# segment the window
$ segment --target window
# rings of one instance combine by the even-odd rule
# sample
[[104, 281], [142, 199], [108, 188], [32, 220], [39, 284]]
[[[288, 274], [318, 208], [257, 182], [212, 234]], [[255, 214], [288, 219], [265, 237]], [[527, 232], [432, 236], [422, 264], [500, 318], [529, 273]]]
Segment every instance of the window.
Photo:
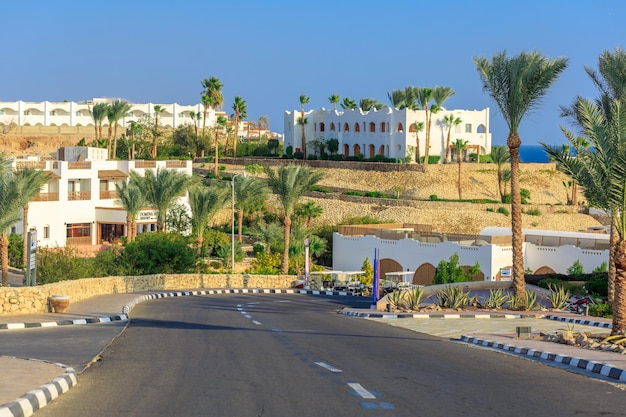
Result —
[[344, 123], [344, 129], [343, 127], [344, 132], [349, 132], [349, 130], [350, 132], [349, 127], [348, 123]]
[[462, 126], [459, 125], [455, 126], [455, 132], [456, 134], [460, 134], [461, 132], [461, 127]]
[[320, 123], [320, 132], [325, 132], [325, 125], [324, 123]]
[[369, 125], [369, 132], [375, 132], [375, 124], [374, 122], [370, 122]]
[[380, 131], [383, 133], [385, 133], [386, 129], [385, 122], [381, 122], [380, 125]]
[[402, 123], [398, 123], [397, 128], [397, 132], [403, 132], [403, 127]]
[[50, 116], [54, 116], [56, 115], [56, 111], [54, 110], [50, 111], [49, 110], [49, 114]]
[[470, 124], [465, 124], [465, 132], [468, 133], [472, 133], [472, 125]]
[[81, 111], [76, 111], [75, 114], [75, 116], [82, 116], [82, 115]]
[[335, 124], [332, 122], [331, 121], [330, 130], [334, 132], [335, 130]]
[[43, 229], [43, 238], [45, 239], [49, 239], [50, 237], [50, 227], [49, 225], [45, 225]]
[[66, 238], [74, 238], [87, 237], [91, 236], [91, 223], [77, 223], [75, 224], [67, 224], [67, 229]]
[[357, 121], [354, 126], [354, 131], [356, 132], [360, 132], [360, 126]]
[[30, 115], [30, 111], [28, 110], [26, 110], [22, 113], [26, 116]]
[[178, 113], [178, 117], [180, 118], [184, 118], [185, 117], [184, 113]]

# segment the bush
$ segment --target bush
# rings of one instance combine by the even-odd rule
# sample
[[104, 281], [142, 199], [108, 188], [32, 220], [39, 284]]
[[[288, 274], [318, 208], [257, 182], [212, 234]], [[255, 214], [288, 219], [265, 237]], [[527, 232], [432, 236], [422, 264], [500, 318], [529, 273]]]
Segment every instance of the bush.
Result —
[[369, 191], [364, 194], [365, 197], [380, 198], [387, 198], [387, 195], [383, 193], [376, 191]]
[[585, 289], [592, 295], [603, 297], [608, 297], [608, 277], [600, 277], [586, 281], [585, 285]]
[[42, 249], [38, 250], [37, 284], [43, 284], [52, 283], [67, 280], [73, 280], [83, 278], [91, 277], [90, 260], [84, 257], [85, 255], [74, 248], [68, 246], [63, 248]]
[[596, 304], [590, 304], [589, 307], [588, 313], [590, 316], [608, 318], [613, 318], [613, 313], [611, 308], [608, 303], [600, 303]]
[[488, 212], [494, 212], [494, 209], [493, 208], [489, 208], [489, 207], [485, 210]]
[[11, 267], [20, 268], [25, 267], [22, 262], [23, 258], [23, 250], [24, 244], [23, 239], [21, 235], [14, 233], [9, 234], [9, 243], [8, 252], [9, 264]]
[[431, 201], [438, 201], [438, 196], [434, 194], [432, 195], [430, 195], [429, 198]]
[[298, 151], [293, 153], [293, 157], [296, 159], [304, 159], [304, 153], [300, 151]]
[[541, 213], [539, 209], [529, 209], [531, 210], [527, 210], [526, 213], [528, 215], [537, 216], [541, 215]]
[[120, 262], [129, 274], [136, 275], [144, 275], [164, 273], [189, 273], [194, 271], [195, 267], [195, 250], [190, 244], [190, 238], [181, 235], [177, 233], [156, 232], [154, 233], [144, 233], [138, 236], [134, 241], [127, 244], [122, 254]]
[[449, 261], [441, 260], [436, 268], [433, 280], [433, 284], [445, 284], [457, 282], [466, 282], [472, 280], [474, 276], [480, 272], [480, 267], [477, 261], [467, 272], [464, 267], [459, 265], [459, 257], [458, 253], [454, 253], [449, 259]]
[[359, 191], [352, 190], [349, 190], [345, 191], [341, 194], [352, 196], [363, 196], [363, 193]]
[[330, 156], [330, 159], [333, 161], [341, 161], [343, 160], [343, 156], [340, 154], [334, 154]]
[[584, 274], [584, 268], [582, 264], [579, 260], [576, 260], [566, 271], [568, 275], [575, 276], [579, 276]]
[[333, 192], [329, 189], [318, 185], [313, 185], [310, 189], [310, 191], [314, 192], [331, 193]]
[[499, 213], [504, 214], [506, 216], [508, 216], [510, 213], [508, 209], [504, 207], [500, 207], [496, 210], [498, 214]]

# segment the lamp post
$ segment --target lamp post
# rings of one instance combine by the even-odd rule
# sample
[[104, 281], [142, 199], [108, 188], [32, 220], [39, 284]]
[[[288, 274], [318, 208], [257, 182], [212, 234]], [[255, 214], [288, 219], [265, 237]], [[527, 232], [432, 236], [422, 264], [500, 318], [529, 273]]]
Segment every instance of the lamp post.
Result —
[[235, 212], [235, 178], [241, 175], [244, 179], [246, 176], [246, 172], [241, 172], [241, 173], [233, 175], [231, 179], [231, 188], [232, 192], [231, 201], [232, 206], [231, 229], [231, 274], [235, 272], [234, 268], [235, 262], [235, 241], [234, 234]]

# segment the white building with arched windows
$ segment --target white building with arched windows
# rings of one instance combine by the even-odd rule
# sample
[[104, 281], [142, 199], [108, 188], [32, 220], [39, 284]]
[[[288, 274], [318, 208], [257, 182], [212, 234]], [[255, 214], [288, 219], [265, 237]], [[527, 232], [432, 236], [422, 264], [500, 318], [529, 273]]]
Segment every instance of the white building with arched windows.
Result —
[[[387, 108], [365, 112], [359, 109], [342, 111], [321, 109], [305, 112], [305, 121], [304, 130], [308, 155], [318, 153], [320, 148], [310, 145], [335, 138], [339, 141], [339, 153], [345, 157], [362, 155], [366, 158], [382, 155], [389, 158], [405, 159], [410, 154], [415, 161], [415, 148], [419, 145], [419, 153], [422, 158], [425, 154], [426, 138], [426, 114], [424, 110], [397, 109]], [[459, 138], [468, 142], [468, 152], [482, 154], [491, 153], [491, 135], [489, 131], [489, 107], [482, 110], [449, 110], [443, 109], [432, 115], [429, 156], [437, 155], [444, 159], [448, 132], [448, 128], [443, 118], [451, 114], [462, 121], [452, 128], [450, 134], [450, 146]], [[285, 111], [284, 120], [284, 134], [285, 148], [292, 146], [294, 152], [303, 151], [302, 140], [301, 110]], [[415, 122], [424, 122], [424, 130], [418, 133], [413, 126]]]

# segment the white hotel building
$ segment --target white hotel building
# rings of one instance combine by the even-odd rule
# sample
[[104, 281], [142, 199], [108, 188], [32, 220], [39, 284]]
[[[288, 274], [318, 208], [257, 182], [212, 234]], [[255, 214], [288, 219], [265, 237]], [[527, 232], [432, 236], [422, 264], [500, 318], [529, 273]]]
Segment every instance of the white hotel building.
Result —
[[[419, 135], [420, 156], [425, 156], [426, 129], [417, 133], [412, 125], [416, 122], [425, 122], [425, 111], [419, 110], [385, 108], [377, 111], [373, 109], [364, 113], [361, 109], [340, 111], [323, 109], [305, 112], [305, 136], [307, 143], [307, 154], [314, 154], [315, 150], [310, 145], [310, 141], [317, 140], [339, 139], [339, 153], [345, 156], [356, 156], [360, 154], [367, 158], [382, 155], [386, 157], [403, 159], [411, 152], [410, 147], [416, 148], [416, 134]], [[450, 110], [442, 109], [432, 116], [429, 155], [438, 155], [444, 158], [448, 129], [444, 122], [444, 117], [451, 114], [461, 119], [461, 123], [453, 127], [450, 136], [450, 146], [459, 138], [468, 142], [468, 151], [480, 154], [491, 153], [491, 135], [489, 131], [489, 107], [482, 110]], [[284, 112], [284, 130], [285, 150], [290, 144], [295, 152], [302, 150], [302, 127], [299, 120], [303, 114], [298, 110]], [[413, 161], [416, 153], [413, 151]]]
[[[78, 102], [26, 102], [22, 101], [12, 102], [0, 102], [0, 125], [35, 126], [93, 126], [94, 122], [89, 111], [93, 105], [102, 102], [111, 103], [116, 99], [95, 98], [91, 100]], [[191, 113], [197, 114], [199, 111], [203, 117], [204, 108], [202, 104], [190, 105], [174, 104], [159, 104], [165, 110], [159, 114], [159, 125], [175, 128], [187, 124], [194, 124]], [[120, 126], [125, 127], [132, 121], [137, 121], [143, 116], [155, 117], [154, 108], [156, 104], [151, 103], [143, 104], [128, 103], [132, 105], [130, 112], [119, 122]], [[216, 119], [216, 112], [209, 108], [207, 112], [206, 126], [214, 126]], [[108, 123], [105, 118], [104, 125]], [[199, 127], [202, 127], [201, 120]]]
[[[126, 212], [118, 201], [115, 185], [128, 180], [130, 171], [134, 171], [142, 175], [148, 170], [173, 169], [191, 176], [193, 171], [191, 161], [170, 160], [164, 161], [122, 160], [107, 160], [107, 149], [84, 147], [63, 147], [57, 151], [57, 160], [48, 160], [35, 157], [13, 160], [12, 165], [14, 169], [28, 167], [42, 170], [50, 173], [50, 179], [40, 192], [29, 204], [27, 229], [36, 228], [38, 245], [44, 247], [62, 247], [69, 246], [96, 247], [116, 241], [119, 237], [127, 235]], [[140, 212], [138, 218], [138, 233], [156, 230], [156, 212], [152, 209], [147, 209]], [[12, 233], [23, 234], [23, 220], [11, 228]], [[188, 207], [188, 195], [179, 198], [178, 203]]]

